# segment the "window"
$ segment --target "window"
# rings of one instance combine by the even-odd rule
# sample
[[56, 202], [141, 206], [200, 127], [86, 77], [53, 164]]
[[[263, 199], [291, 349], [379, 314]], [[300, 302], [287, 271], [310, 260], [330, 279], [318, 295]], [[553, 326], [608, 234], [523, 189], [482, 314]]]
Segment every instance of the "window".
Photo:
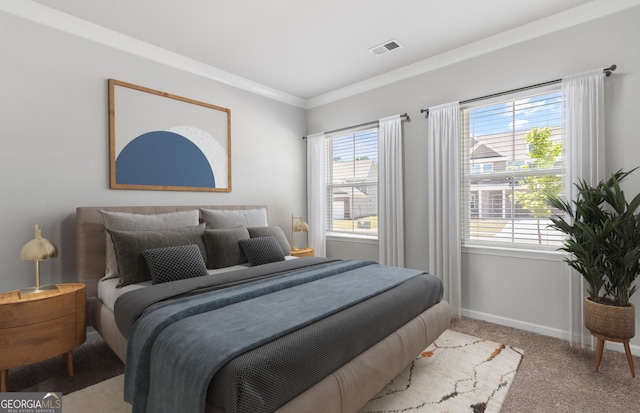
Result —
[[509, 246], [539, 247], [553, 249], [561, 244], [561, 235], [548, 227], [551, 212], [543, 196], [550, 193], [557, 195], [563, 191], [563, 181], [565, 164], [563, 134], [562, 100], [560, 90], [501, 103], [466, 109], [462, 111], [461, 188], [463, 244], [487, 244]]
[[493, 172], [493, 164], [491, 163], [477, 163], [471, 165], [471, 174], [489, 173]]
[[327, 169], [327, 223], [326, 227], [329, 234], [352, 234], [377, 237], [378, 199], [378, 177], [377, 128], [337, 134], [326, 139]]

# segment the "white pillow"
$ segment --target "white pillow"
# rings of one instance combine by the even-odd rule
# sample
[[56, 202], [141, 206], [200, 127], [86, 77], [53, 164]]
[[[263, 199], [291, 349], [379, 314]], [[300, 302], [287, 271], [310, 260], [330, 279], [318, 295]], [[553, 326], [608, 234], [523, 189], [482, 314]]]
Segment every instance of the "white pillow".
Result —
[[206, 229], [222, 229], [231, 228], [239, 226], [248, 227], [262, 227], [267, 226], [267, 213], [265, 208], [255, 208], [253, 209], [223, 210], [224, 209], [200, 209], [203, 220], [206, 224]]
[[[199, 214], [197, 209], [158, 214], [139, 214], [120, 212], [99, 210], [104, 219], [105, 230], [126, 231], [157, 230], [170, 229], [199, 225]], [[106, 249], [105, 274], [105, 278], [114, 278], [119, 276], [118, 271], [118, 265], [112, 240], [109, 233], [105, 231]]]

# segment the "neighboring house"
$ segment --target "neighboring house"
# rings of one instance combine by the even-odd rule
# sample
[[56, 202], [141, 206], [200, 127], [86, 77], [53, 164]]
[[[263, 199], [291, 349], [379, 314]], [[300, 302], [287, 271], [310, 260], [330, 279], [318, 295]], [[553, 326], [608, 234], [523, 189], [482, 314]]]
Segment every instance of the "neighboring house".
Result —
[[504, 139], [504, 135], [498, 135], [493, 139], [489, 135], [487, 140], [477, 141], [471, 150], [469, 167], [472, 175], [479, 175], [478, 179], [474, 179], [469, 182], [470, 186], [470, 196], [469, 203], [471, 218], [490, 218], [503, 217], [510, 212], [511, 207], [506, 196], [504, 189], [505, 183], [495, 179], [486, 178], [482, 178], [482, 174], [490, 174], [496, 171], [506, 170], [507, 160], [507, 156], [498, 152], [491, 147], [492, 141], [497, 140]]
[[377, 215], [377, 201], [378, 197], [377, 180], [377, 168], [376, 161], [372, 159], [357, 159], [359, 160], [346, 161], [334, 160], [330, 181], [334, 184], [332, 208], [331, 215], [334, 220], [351, 220], [372, 215]]
[[[470, 150], [469, 167], [471, 178], [469, 182], [469, 205], [471, 217], [476, 218], [508, 219], [514, 212], [518, 218], [528, 219], [532, 217], [531, 213], [512, 200], [512, 193], [519, 190], [519, 180], [507, 173], [511, 171], [520, 171], [525, 167], [535, 171], [535, 164], [529, 154], [529, 146], [524, 137], [530, 130], [522, 130], [514, 134], [506, 133], [483, 135], [478, 139], [474, 139], [474, 145]], [[553, 130], [554, 135], [559, 138], [559, 130]]]

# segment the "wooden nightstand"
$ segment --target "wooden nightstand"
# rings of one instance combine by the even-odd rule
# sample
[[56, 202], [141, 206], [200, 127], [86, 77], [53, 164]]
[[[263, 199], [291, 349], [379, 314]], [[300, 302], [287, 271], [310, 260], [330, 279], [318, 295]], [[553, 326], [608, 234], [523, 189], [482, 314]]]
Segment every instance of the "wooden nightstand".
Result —
[[78, 283], [56, 284], [59, 289], [21, 297], [18, 290], [0, 294], [0, 392], [7, 392], [8, 370], [20, 366], [33, 363], [63, 354], [68, 376], [74, 376], [72, 350], [81, 345], [86, 339], [86, 306], [85, 285]]
[[301, 248], [297, 249], [291, 249], [291, 254], [292, 256], [301, 257], [313, 257], [315, 252], [313, 248]]

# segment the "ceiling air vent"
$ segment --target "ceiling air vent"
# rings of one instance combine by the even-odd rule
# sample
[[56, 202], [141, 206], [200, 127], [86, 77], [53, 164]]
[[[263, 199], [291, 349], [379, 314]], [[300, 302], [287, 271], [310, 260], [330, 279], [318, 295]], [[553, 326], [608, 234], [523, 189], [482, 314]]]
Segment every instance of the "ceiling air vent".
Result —
[[371, 48], [368, 50], [372, 53], [377, 56], [380, 56], [397, 49], [403, 46], [397, 40], [393, 39], [382, 44]]

